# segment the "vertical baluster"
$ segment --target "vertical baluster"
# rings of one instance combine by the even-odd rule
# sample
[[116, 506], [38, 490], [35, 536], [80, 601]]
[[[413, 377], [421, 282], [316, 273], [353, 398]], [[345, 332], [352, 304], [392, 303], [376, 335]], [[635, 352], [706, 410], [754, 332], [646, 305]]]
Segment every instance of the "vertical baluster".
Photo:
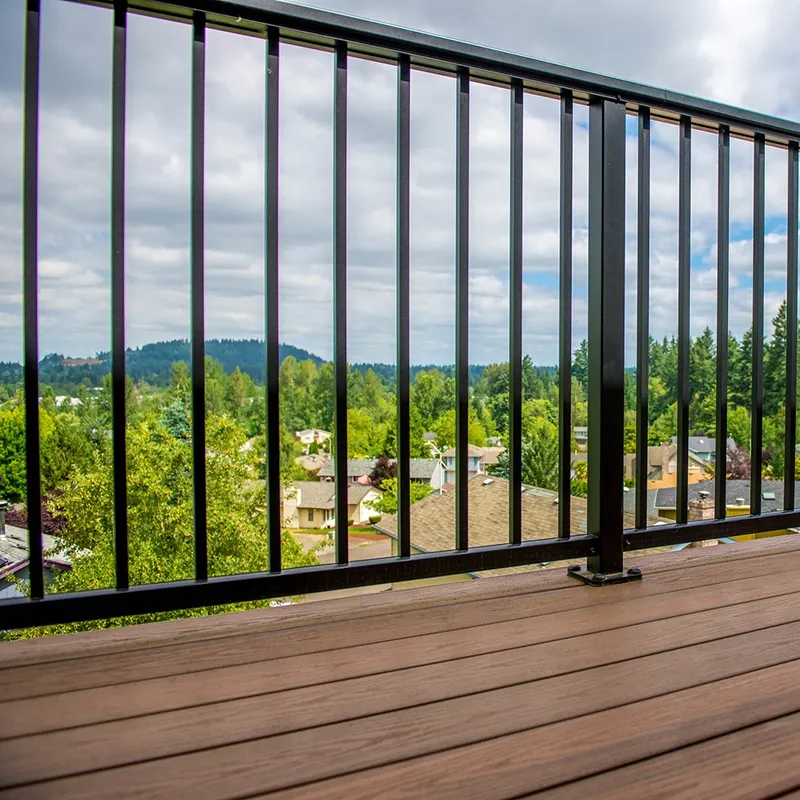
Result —
[[679, 169], [678, 287], [678, 320], [677, 453], [678, 468], [677, 475], [677, 505], [676, 518], [678, 523], [685, 523], [688, 519], [688, 452], [690, 385], [689, 364], [690, 336], [690, 281], [691, 259], [691, 118], [683, 115], [680, 120]]
[[407, 558], [411, 555], [410, 538], [410, 281], [410, 81], [411, 73], [409, 56], [401, 55], [398, 66], [397, 105], [397, 348], [397, 429], [398, 451], [398, 499], [397, 526], [400, 557]]
[[571, 92], [564, 90], [561, 99], [560, 149], [560, 234], [559, 323], [559, 478], [558, 537], [564, 539], [570, 538], [571, 522], [571, 445], [572, 439], [571, 384], [572, 334], [572, 246], [573, 196], [573, 98]]
[[638, 529], [647, 526], [648, 513], [647, 502], [647, 483], [649, 468], [648, 430], [649, 426], [649, 304], [650, 282], [650, 108], [641, 107], [638, 114], [637, 239], [637, 409], [636, 432], [636, 468], [635, 472], [636, 490], [635, 525]]
[[729, 314], [729, 224], [730, 200], [730, 134], [727, 126], [721, 126], [718, 137], [718, 162], [717, 263], [717, 338], [716, 417], [715, 512], [717, 519], [724, 519], [726, 515], [727, 497], [726, 484], [727, 458], [728, 354]]
[[127, 0], [116, 0], [114, 10], [112, 95], [112, 173], [111, 244], [112, 254], [111, 277], [112, 305], [112, 402], [115, 568], [117, 589], [127, 589], [129, 584], [127, 505], [125, 331], [125, 119], [126, 97], [126, 42]]
[[753, 334], [752, 357], [751, 439], [751, 450], [750, 513], [756, 515], [761, 513], [761, 491], [764, 378], [763, 373], [764, 303], [765, 200], [765, 140], [763, 135], [757, 133], [754, 139], [754, 181], [753, 230]]
[[266, 360], [265, 369], [267, 481], [267, 518], [269, 567], [272, 572], [281, 571], [281, 523], [279, 376], [279, 170], [279, 62], [280, 30], [271, 26], [267, 32], [265, 120], [265, 282]]
[[192, 440], [193, 462], [195, 580], [206, 580], [208, 575], [206, 460], [205, 402], [204, 283], [204, 175], [205, 51], [205, 14], [196, 11], [193, 22], [191, 124], [191, 358], [192, 380]]
[[38, 181], [40, 9], [39, 0], [27, 0], [25, 20], [24, 101], [23, 112], [24, 135], [23, 190], [23, 285], [24, 307], [24, 377], [26, 468], [30, 596], [35, 599], [44, 597], [44, 582], [42, 552], [40, 459], [38, 335]]
[[338, 41], [335, 52], [334, 130], [334, 358], [335, 380], [335, 490], [336, 559], [338, 564], [347, 564], [349, 560], [348, 501], [347, 382], [348, 378], [347, 347], [347, 115], [348, 60], [347, 43]]
[[523, 156], [524, 94], [522, 80], [515, 79], [511, 84], [510, 101], [510, 304], [509, 349], [510, 371], [509, 458], [509, 540], [511, 544], [518, 544], [522, 542], [521, 501], [521, 492], [522, 352], [523, 241]]
[[468, 550], [468, 469], [469, 377], [468, 330], [469, 302], [469, 100], [470, 81], [468, 68], [460, 68], [457, 78], [456, 204], [456, 494], [456, 549]]
[[787, 326], [785, 420], [785, 468], [784, 509], [793, 511], [795, 504], [795, 483], [797, 387], [797, 350], [798, 310], [797, 305], [798, 283], [798, 142], [790, 142], [788, 149], [788, 193], [787, 216]]

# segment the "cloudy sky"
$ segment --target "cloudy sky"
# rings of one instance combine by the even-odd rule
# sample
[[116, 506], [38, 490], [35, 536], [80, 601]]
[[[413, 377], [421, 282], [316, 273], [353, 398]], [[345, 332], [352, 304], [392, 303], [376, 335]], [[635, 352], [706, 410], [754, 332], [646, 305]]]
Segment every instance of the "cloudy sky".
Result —
[[[800, 95], [794, 70], [800, 10], [771, 0], [755, 3], [742, 0], [564, 0], [560, 3], [457, 0], [316, 0], [318, 6], [640, 81], [796, 119], [800, 116]], [[62, 0], [42, 0], [40, 179], [40, 351], [87, 356], [110, 346], [110, 166], [111, 12]], [[127, 134], [127, 338], [130, 346], [188, 335], [190, 27], [132, 15], [129, 24]], [[206, 205], [207, 337], [263, 337], [263, 194], [264, 42], [211, 31], [207, 43]], [[332, 55], [284, 45], [281, 55], [280, 232], [282, 340], [330, 358], [332, 339], [332, 111], [333, 62]], [[394, 361], [395, 118], [396, 76], [393, 67], [351, 60], [349, 87], [349, 344], [351, 361]], [[448, 77], [412, 74], [412, 361], [451, 363], [454, 351], [455, 83]], [[507, 359], [508, 349], [508, 95], [505, 90], [473, 85], [471, 110], [470, 353], [473, 364]], [[558, 104], [550, 99], [525, 97], [525, 229], [524, 346], [537, 363], [556, 363], [558, 316]], [[21, 359], [21, 136], [23, 0], [1, 0], [0, 5], [0, 361]], [[671, 335], [677, 328], [677, 128], [653, 124], [651, 328], [656, 336]], [[696, 132], [693, 139], [692, 332], [715, 324], [716, 138]], [[731, 325], [738, 335], [749, 325], [751, 312], [752, 146], [732, 143], [731, 230]], [[767, 150], [767, 320], [785, 296], [786, 153]], [[586, 334], [587, 111], [576, 107], [575, 150], [574, 293], [575, 343]], [[635, 120], [630, 120], [628, 146], [628, 359], [632, 359], [635, 324], [636, 176]]]

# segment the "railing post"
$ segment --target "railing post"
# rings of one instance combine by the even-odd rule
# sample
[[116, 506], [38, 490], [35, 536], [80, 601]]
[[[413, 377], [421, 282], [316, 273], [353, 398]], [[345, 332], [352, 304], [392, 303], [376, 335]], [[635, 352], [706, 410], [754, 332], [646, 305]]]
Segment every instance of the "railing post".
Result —
[[587, 532], [598, 539], [587, 560], [587, 570], [571, 567], [569, 573], [587, 583], [601, 585], [640, 576], [639, 572], [629, 575], [623, 571], [623, 472], [624, 350], [625, 230], [625, 141], [626, 109], [624, 103], [601, 99], [591, 101], [589, 136], [589, 364], [588, 510]]

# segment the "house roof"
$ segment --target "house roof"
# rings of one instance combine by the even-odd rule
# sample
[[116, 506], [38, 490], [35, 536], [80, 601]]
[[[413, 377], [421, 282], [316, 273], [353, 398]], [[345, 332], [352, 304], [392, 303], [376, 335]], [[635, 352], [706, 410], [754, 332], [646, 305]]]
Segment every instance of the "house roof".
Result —
[[[16, 566], [27, 562], [29, 557], [28, 542], [28, 530], [6, 524], [4, 534], [0, 534], [0, 577], [13, 572]], [[45, 563], [54, 566], [68, 567], [70, 563], [69, 559], [64, 553], [51, 553], [45, 557]], [[58, 546], [56, 540], [48, 534], [42, 534], [42, 546], [45, 553], [52, 551]]]
[[[623, 493], [623, 509], [633, 515], [635, 514], [637, 490], [636, 488], [626, 488]], [[659, 489], [647, 489], [647, 514], [652, 517], [657, 517], [656, 503], [656, 499]]]
[[[374, 470], [377, 459], [348, 459], [347, 466], [348, 477], [357, 477], [363, 475], [369, 475]], [[327, 462], [320, 470], [318, 474], [319, 477], [333, 477], [335, 474], [335, 459], [330, 458]]]
[[[470, 444], [468, 446], [468, 457], [480, 457], [483, 455], [485, 448], [478, 447]], [[456, 457], [456, 448], [454, 447], [449, 449], [444, 453], [444, 457]]]
[[[700, 452], [715, 452], [716, 448], [716, 441], [714, 437], [710, 437], [688, 436], [688, 446], [691, 451]], [[732, 438], [728, 438], [726, 444], [728, 449], [735, 448], [736, 444]], [[677, 441], [677, 438], [675, 435], [671, 440], [674, 445]]]
[[[433, 458], [410, 458], [410, 478], [418, 480], [430, 480], [434, 474], [440, 460]], [[348, 477], [358, 477], [372, 474], [378, 459], [348, 459]], [[333, 459], [329, 459], [317, 473], [318, 477], [335, 477], [335, 463]], [[394, 458], [390, 462], [395, 463]]]
[[420, 480], [430, 480], [433, 476], [440, 462], [438, 459], [430, 458], [431, 459], [421, 458], [410, 458], [410, 475], [411, 479]]
[[505, 448], [501, 446], [492, 446], [484, 448], [484, 452], [480, 459], [480, 463], [486, 465], [493, 465], [497, 463], [500, 454], [505, 451]]
[[[469, 539], [471, 547], [506, 544], [508, 540], [508, 482], [501, 478], [477, 475], [468, 482], [469, 520]], [[455, 523], [456, 491], [429, 496], [411, 506], [411, 530], [412, 546], [419, 550], [430, 552], [452, 550], [455, 544]], [[557, 492], [532, 487], [523, 487], [522, 502], [522, 540], [553, 538], [557, 535], [558, 517]], [[586, 533], [586, 498], [572, 497], [571, 501], [572, 517], [571, 534], [578, 535]], [[383, 517], [375, 529], [390, 536], [397, 536], [397, 515]], [[625, 527], [634, 527], [633, 514], [625, 512]], [[653, 524], [662, 520], [651, 518], [648, 523]]]
[[[784, 497], [783, 493], [784, 487], [783, 481], [762, 480], [762, 512], [778, 511], [783, 509]], [[745, 507], [749, 507], [750, 499], [750, 480], [726, 480], [726, 505], [736, 507], [738, 498], [743, 498]], [[658, 489], [654, 506], [659, 510], [670, 510], [676, 508], [676, 487]], [[714, 498], [715, 480], [711, 480], [689, 485], [688, 496], [689, 500], [697, 496], [699, 492], [706, 491]], [[796, 497], [795, 508], [800, 508], [800, 482], [796, 482]], [[765, 494], [774, 496], [764, 497]]]
[[323, 467], [328, 460], [328, 456], [324, 454], [309, 454], [296, 457], [295, 462], [303, 468], [310, 472], [315, 472]]
[[[330, 482], [304, 481], [296, 484], [298, 508], [325, 509], [333, 509], [335, 505], [335, 484]], [[370, 485], [354, 484], [348, 486], [348, 505], [356, 505], [364, 500], [369, 492], [374, 491], [374, 487]]]
[[[664, 451], [666, 450], [667, 460], [671, 459], [677, 452], [677, 444], [673, 444], [652, 446], [648, 446], [648, 464], [652, 467], [658, 467], [662, 466]], [[705, 463], [693, 452], [690, 445], [689, 459], [705, 467]]]

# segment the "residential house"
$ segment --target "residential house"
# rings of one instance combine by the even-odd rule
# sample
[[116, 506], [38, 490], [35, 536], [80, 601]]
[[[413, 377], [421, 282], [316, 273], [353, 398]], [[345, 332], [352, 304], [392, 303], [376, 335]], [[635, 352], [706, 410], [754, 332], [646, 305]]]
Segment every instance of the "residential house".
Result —
[[[468, 447], [467, 472], [470, 479], [478, 475], [484, 474], [485, 470], [481, 464], [481, 459], [484, 454], [485, 448], [481, 448], [470, 444]], [[443, 457], [445, 476], [444, 482], [450, 484], [456, 483], [456, 448], [451, 448], [444, 453]]]
[[[726, 516], [730, 517], [750, 514], [751, 485], [749, 480], [736, 480], [730, 479], [725, 481], [726, 497]], [[784, 482], [776, 480], [761, 480], [761, 498], [762, 514], [784, 509]], [[674, 521], [677, 515], [677, 489], [673, 487], [658, 489], [655, 501], [655, 508], [658, 515]], [[701, 496], [715, 498], [715, 480], [708, 480], [688, 486], [688, 503]], [[797, 529], [780, 529], [770, 532], [731, 537], [740, 541], [765, 538], [797, 532]], [[795, 485], [795, 508], [800, 508], [800, 480]]]
[[[705, 463], [707, 464], [716, 457], [716, 441], [714, 438], [695, 436], [690, 436], [688, 439], [688, 446], [690, 453], [693, 453]], [[726, 444], [727, 450], [736, 449], [736, 443], [732, 438], [728, 438]], [[671, 442], [673, 444], [677, 444], [677, 436], [673, 436]]]
[[[26, 596], [11, 579], [13, 575], [14, 582], [27, 580], [29, 573], [28, 531], [14, 526], [6, 525], [3, 518], [5, 513], [0, 510], [0, 599], [5, 599]], [[57, 547], [56, 540], [44, 533], [42, 537], [44, 577], [46, 582], [52, 580], [57, 573], [70, 569], [71, 563], [68, 557], [62, 553], [54, 552]]]
[[324, 430], [313, 428], [295, 432], [295, 438], [307, 447], [314, 443], [320, 446], [325, 442], [331, 438], [331, 433]]
[[[471, 548], [508, 543], [508, 517], [509, 485], [507, 480], [493, 476], [477, 475], [468, 482], [469, 526], [469, 543]], [[412, 552], [417, 553], [453, 550], [455, 546], [456, 492], [428, 496], [410, 507]], [[527, 540], [551, 538], [558, 534], [558, 494], [552, 491], [523, 485], [522, 494], [522, 539]], [[586, 534], [587, 500], [581, 497], [571, 497], [571, 533], [576, 536]], [[396, 515], [383, 517], [373, 528], [393, 539], [396, 554], [397, 520]], [[625, 527], [634, 528], [634, 514], [627, 510], [623, 513]], [[666, 522], [654, 516], [647, 519], [650, 525]], [[480, 577], [487, 573], [471, 574], [465, 577]]]
[[[424, 483], [429, 485], [436, 491], [440, 490], [445, 481], [445, 471], [441, 459], [435, 458], [410, 458], [410, 478], [412, 482]], [[375, 468], [378, 459], [348, 459], [348, 484], [369, 484], [369, 477]], [[316, 474], [321, 481], [333, 482], [335, 477], [335, 463], [334, 459], [329, 459]]]
[[484, 472], [487, 472], [489, 467], [496, 465], [500, 454], [505, 452], [505, 447], [495, 444], [482, 449], [483, 453], [480, 458], [479, 462]]
[[[678, 460], [677, 445], [665, 443], [661, 445], [648, 447], [648, 460], [647, 487], [651, 489], [673, 487], [677, 486], [677, 466]], [[691, 484], [706, 480], [710, 477], [707, 471], [708, 464], [696, 454], [690, 450], [689, 455], [689, 483]], [[636, 475], [636, 454], [625, 454], [625, 474], [627, 479], [633, 479]]]
[[575, 441], [578, 446], [583, 447], [587, 446], [588, 442], [588, 426], [575, 426], [573, 429], [573, 434]]
[[[347, 466], [347, 475], [348, 483], [369, 483], [369, 476], [374, 470], [378, 459], [348, 459]], [[322, 467], [316, 475], [322, 481], [334, 482], [335, 474], [335, 470], [336, 462], [332, 457]]]
[[319, 470], [325, 465], [329, 458], [327, 454], [318, 454], [312, 454], [302, 455], [295, 458], [295, 462], [301, 467], [308, 472], [318, 475]]
[[[298, 483], [285, 493], [283, 506], [284, 524], [292, 528], [322, 528], [333, 527], [335, 520], [335, 502], [334, 498], [335, 484], [331, 482], [305, 481]], [[370, 504], [379, 499], [381, 492], [370, 485], [354, 484], [348, 486], [348, 520], [352, 520], [353, 524], [366, 524], [375, 513]]]

